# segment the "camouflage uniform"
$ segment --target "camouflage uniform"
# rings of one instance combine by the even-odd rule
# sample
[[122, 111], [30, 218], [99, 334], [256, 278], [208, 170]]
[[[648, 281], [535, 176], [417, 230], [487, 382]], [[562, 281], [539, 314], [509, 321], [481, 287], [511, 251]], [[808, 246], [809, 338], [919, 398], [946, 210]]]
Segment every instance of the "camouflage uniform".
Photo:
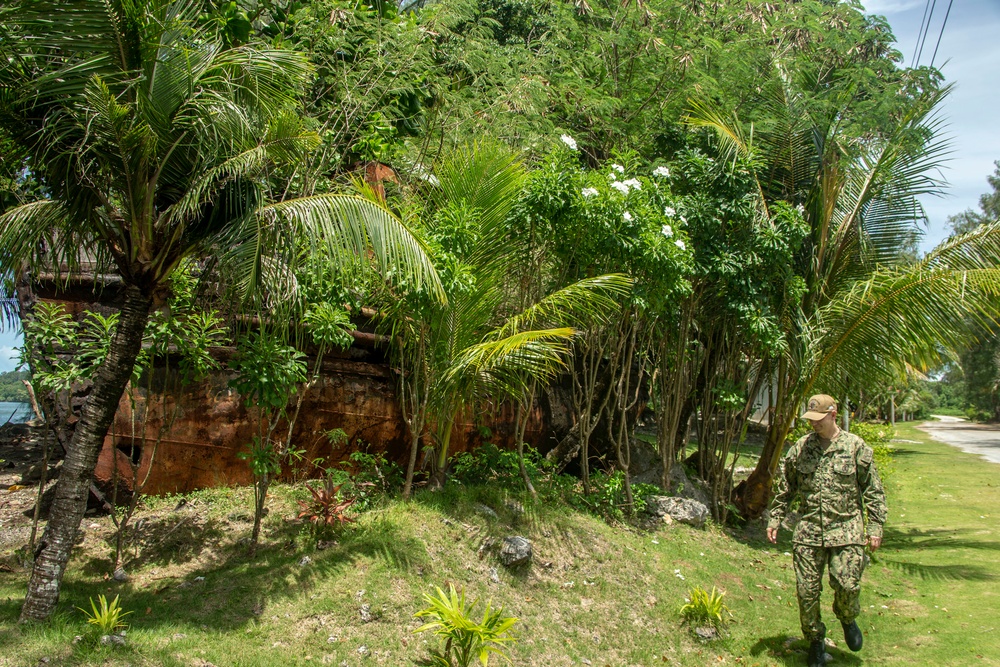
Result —
[[804, 436], [791, 447], [781, 464], [778, 481], [778, 491], [772, 506], [769, 528], [780, 526], [793, 499], [799, 497], [801, 517], [793, 533], [793, 557], [802, 630], [806, 639], [812, 641], [826, 636], [820, 613], [823, 567], [829, 567], [830, 584], [835, 594], [834, 611], [841, 623], [850, 624], [860, 612], [859, 598], [860, 582], [865, 563], [864, 545], [866, 541], [862, 510], [867, 510], [867, 536], [880, 537], [887, 513], [883, 488], [873, 460], [873, 450], [858, 436], [842, 431], [832, 441], [824, 441], [815, 433]]

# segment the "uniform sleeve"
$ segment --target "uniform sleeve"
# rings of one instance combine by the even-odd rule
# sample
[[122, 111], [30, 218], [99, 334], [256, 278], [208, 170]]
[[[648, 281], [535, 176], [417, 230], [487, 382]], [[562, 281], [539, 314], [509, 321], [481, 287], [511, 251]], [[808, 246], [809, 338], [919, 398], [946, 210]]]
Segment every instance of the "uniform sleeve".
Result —
[[797, 491], [794, 470], [794, 458], [792, 454], [795, 449], [794, 447], [782, 460], [778, 468], [777, 490], [771, 506], [768, 528], [779, 528], [788, 511], [789, 504]]
[[869, 536], [881, 538], [883, 534], [883, 528], [887, 515], [887, 506], [883, 486], [874, 461], [874, 452], [867, 444], [863, 444], [859, 451], [858, 458], [858, 481], [863, 503], [867, 513], [867, 532]]

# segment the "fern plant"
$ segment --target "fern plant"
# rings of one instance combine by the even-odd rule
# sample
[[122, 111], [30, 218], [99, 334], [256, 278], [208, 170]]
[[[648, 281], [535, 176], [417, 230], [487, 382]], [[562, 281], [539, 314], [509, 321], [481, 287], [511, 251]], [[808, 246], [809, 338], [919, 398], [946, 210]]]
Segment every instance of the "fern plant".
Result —
[[77, 607], [87, 618], [87, 622], [98, 629], [102, 635], [109, 635], [128, 626], [121, 620], [132, 612], [123, 610], [119, 603], [119, 596], [117, 596], [109, 603], [105, 595], [101, 594], [96, 601], [92, 598], [90, 599], [91, 611]]
[[415, 613], [415, 617], [429, 620], [414, 632], [432, 631], [443, 641], [443, 648], [432, 651], [432, 664], [442, 667], [467, 667], [477, 660], [483, 667], [487, 667], [491, 653], [507, 659], [506, 655], [500, 648], [504, 643], [517, 641], [510, 631], [518, 619], [514, 617], [504, 617], [502, 608], [494, 609], [487, 601], [481, 621], [472, 620], [472, 614], [479, 600], [467, 601], [464, 589], [460, 592], [451, 583], [447, 594], [440, 588], [436, 588], [436, 595], [425, 594], [424, 599], [428, 607]]
[[686, 622], [693, 626], [709, 624], [720, 630], [725, 621], [724, 614], [731, 614], [729, 608], [724, 604], [723, 600], [725, 593], [717, 591], [714, 585], [711, 593], [697, 586], [690, 589], [686, 603], [680, 608], [680, 612]]

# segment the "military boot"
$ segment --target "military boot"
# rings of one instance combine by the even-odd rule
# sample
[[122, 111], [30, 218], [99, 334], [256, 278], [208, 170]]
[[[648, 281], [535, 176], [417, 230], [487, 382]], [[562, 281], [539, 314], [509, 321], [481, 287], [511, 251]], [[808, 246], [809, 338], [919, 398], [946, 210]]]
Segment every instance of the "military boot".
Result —
[[848, 624], [842, 624], [845, 640], [848, 647], [855, 652], [860, 651], [863, 645], [863, 635], [855, 620]]
[[808, 656], [808, 667], [825, 667], [826, 663], [826, 653], [825, 638], [822, 637], [811, 641]]

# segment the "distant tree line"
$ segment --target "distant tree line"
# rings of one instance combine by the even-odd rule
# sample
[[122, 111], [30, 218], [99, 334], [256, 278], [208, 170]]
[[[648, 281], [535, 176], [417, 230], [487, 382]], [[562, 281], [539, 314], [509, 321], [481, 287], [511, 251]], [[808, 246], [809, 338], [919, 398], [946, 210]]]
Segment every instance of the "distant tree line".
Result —
[[28, 397], [27, 390], [22, 382], [31, 378], [29, 371], [11, 371], [9, 372], [0, 373], [0, 402], [28, 402]]

